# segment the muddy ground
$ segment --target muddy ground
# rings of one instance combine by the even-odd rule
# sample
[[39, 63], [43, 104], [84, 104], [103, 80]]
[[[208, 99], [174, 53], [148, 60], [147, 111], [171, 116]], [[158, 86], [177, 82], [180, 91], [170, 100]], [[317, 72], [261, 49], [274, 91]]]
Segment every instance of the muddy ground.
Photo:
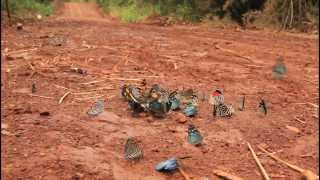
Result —
[[[258, 168], [247, 146], [247, 141], [251, 144], [269, 175], [273, 179], [298, 179], [300, 174], [272, 160], [259, 150], [257, 146], [262, 146], [279, 157], [294, 164], [317, 173], [319, 165], [318, 136], [319, 131], [318, 120], [318, 50], [315, 36], [304, 34], [292, 34], [267, 30], [241, 30], [233, 28], [215, 28], [205, 25], [187, 26], [175, 25], [167, 27], [137, 23], [124, 24], [101, 16], [94, 5], [67, 4], [61, 10], [61, 15], [39, 21], [25, 23], [23, 30], [19, 31], [13, 26], [4, 26], [1, 32], [1, 75], [1, 122], [2, 126], [1, 141], [1, 177], [5, 179], [116, 179], [120, 180], [143, 179], [183, 179], [180, 173], [162, 174], [154, 170], [156, 163], [173, 156], [192, 156], [181, 161], [181, 166], [192, 179], [218, 179], [212, 172], [217, 169], [251, 180], [262, 179]], [[242, 96], [246, 95], [246, 111], [237, 111], [231, 119], [213, 118], [211, 108], [205, 100], [200, 102], [198, 115], [193, 118], [186, 118], [179, 112], [170, 112], [165, 119], [159, 119], [148, 116], [132, 117], [126, 102], [120, 98], [120, 86], [126, 83], [140, 84], [144, 78], [149, 88], [154, 82], [170, 89], [181, 88], [190, 88], [207, 95], [216, 87], [223, 88], [226, 102], [237, 107]], [[124, 144], [128, 136], [135, 136], [144, 152], [144, 159], [137, 162], [129, 162], [123, 158]], [[204, 144], [200, 147], [194, 147], [186, 142], [186, 132], [188, 123], [193, 123], [204, 136]], [[271, 69], [278, 55], [282, 55], [288, 68], [287, 78], [281, 80], [273, 80], [271, 74]], [[97, 99], [104, 99], [106, 103], [105, 112], [94, 119], [85, 114]], [[266, 100], [268, 107], [268, 114], [264, 117], [258, 110], [259, 97]], [[86, 70], [87, 74], [72, 73], [69, 68], [80, 68]], [[67, 91], [71, 93], [59, 105], [59, 100]], [[50, 116], [40, 116], [40, 112], [49, 112]], [[35, 86], [35, 93], [31, 92], [33, 82]], [[187, 123], [178, 123], [183, 119], [187, 119]]]

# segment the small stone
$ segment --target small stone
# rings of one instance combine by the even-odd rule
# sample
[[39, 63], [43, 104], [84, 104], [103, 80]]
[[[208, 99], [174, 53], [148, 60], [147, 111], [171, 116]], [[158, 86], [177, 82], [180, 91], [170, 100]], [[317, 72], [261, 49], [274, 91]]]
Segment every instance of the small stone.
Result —
[[45, 156], [46, 154], [41, 152], [39, 155], [41, 156]]
[[158, 148], [154, 148], [150, 150], [153, 152], [160, 152]]
[[7, 129], [8, 127], [8, 125], [4, 123], [1, 123], [1, 129]]
[[46, 112], [42, 112], [41, 111], [40, 116], [49, 116], [51, 114], [49, 112], [45, 111]]
[[177, 130], [172, 128], [168, 128], [168, 131], [172, 133], [176, 133], [177, 131]]
[[169, 144], [173, 144], [173, 141], [172, 140], [168, 140], [167, 141]]
[[204, 152], [204, 154], [209, 152], [210, 151], [206, 148], [202, 148], [201, 150], [203, 154]]
[[146, 118], [147, 122], [152, 123], [150, 122], [154, 122], [154, 119], [150, 116]]
[[4, 135], [8, 135], [8, 136], [12, 135], [9, 131], [3, 130], [1, 130], [1, 134]]
[[39, 20], [43, 19], [42, 18], [42, 17], [39, 13], [37, 16], [38, 21]]
[[183, 115], [184, 114], [178, 113], [176, 118], [174, 119], [179, 123], [183, 123], [187, 122], [187, 118]]
[[17, 23], [17, 30], [22, 30], [23, 28], [23, 24], [21, 23]]
[[291, 131], [296, 133], [300, 133], [300, 130], [298, 128], [291, 126], [286, 126], [287, 129]]

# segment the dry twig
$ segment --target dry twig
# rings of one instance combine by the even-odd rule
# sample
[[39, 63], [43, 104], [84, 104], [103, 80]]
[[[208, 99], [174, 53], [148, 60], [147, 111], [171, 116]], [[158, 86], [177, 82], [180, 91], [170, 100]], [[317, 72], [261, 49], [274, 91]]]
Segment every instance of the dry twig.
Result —
[[[290, 168], [298, 172], [302, 173], [306, 171], [305, 169], [299, 167], [289, 163], [275, 156], [263, 148], [259, 146], [258, 147], [259, 149], [264, 152], [273, 159], [286, 165]], [[317, 175], [315, 175], [318, 180], [319, 178], [319, 176]]]
[[242, 178], [235, 176], [223, 171], [219, 170], [214, 170], [213, 172], [216, 176], [221, 177], [228, 180], [243, 180]]
[[181, 167], [178, 167], [178, 169], [181, 174], [185, 179], [186, 180], [192, 180], [190, 178]]
[[219, 44], [215, 44], [214, 46], [215, 48], [224, 52], [230, 53], [231, 54], [237, 57], [239, 57], [247, 60], [252, 63], [255, 61], [250, 57], [241, 55], [240, 55], [237, 53], [231, 50], [223, 48], [219, 46], [217, 45]]
[[81, 101], [85, 100], [94, 99], [95, 97], [95, 99], [106, 96], [104, 95], [100, 95], [102, 96], [95, 96], [83, 98], [75, 98], [75, 100]]
[[22, 53], [27, 52], [34, 51], [38, 49], [39, 48], [33, 48], [29, 49], [25, 49], [13, 51], [11, 51], [3, 55], [9, 55]]
[[247, 141], [248, 148], [250, 149], [250, 150], [253, 157], [255, 161], [259, 167], [259, 168], [261, 171], [264, 178], [264, 179], [269, 180], [270, 180], [270, 179], [267, 173], [259, 160], [251, 146]]
[[38, 97], [48, 99], [55, 99], [53, 97], [41, 96], [42, 95], [29, 94], [29, 96], [36, 97]]
[[301, 120], [297, 117], [295, 117], [295, 120], [303, 124], [307, 123], [306, 122]]
[[66, 97], [72, 92], [69, 91], [63, 95], [60, 99], [58, 104], [61, 104]]

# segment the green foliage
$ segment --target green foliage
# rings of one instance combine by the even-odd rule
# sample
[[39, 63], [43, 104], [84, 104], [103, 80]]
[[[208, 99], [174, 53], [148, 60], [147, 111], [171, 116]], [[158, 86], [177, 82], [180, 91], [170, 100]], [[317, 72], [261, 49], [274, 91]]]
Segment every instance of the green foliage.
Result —
[[157, 14], [159, 9], [158, 6], [152, 4], [147, 2], [143, 3], [142, 1], [128, 0], [119, 0], [121, 1], [115, 0], [96, 0], [97, 4], [101, 6], [105, 12], [109, 13], [112, 15], [119, 17], [122, 21], [127, 22], [134, 22], [142, 20], [149, 16], [154, 15], [152, 14]]
[[[38, 13], [44, 16], [48, 16], [52, 14], [53, 12], [53, 8], [52, 6], [49, 2], [45, 1], [44, 2], [40, 2], [36, 0], [9, 0], [9, 5], [10, 11], [11, 13], [19, 16], [21, 15], [25, 15], [31, 13]], [[5, 9], [5, 2], [3, 1], [1, 1], [1, 5], [2, 9]]]

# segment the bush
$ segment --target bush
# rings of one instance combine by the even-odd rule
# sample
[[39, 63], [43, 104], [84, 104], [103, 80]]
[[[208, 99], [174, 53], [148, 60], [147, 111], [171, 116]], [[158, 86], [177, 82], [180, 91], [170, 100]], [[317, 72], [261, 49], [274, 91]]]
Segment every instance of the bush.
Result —
[[154, 14], [159, 14], [159, 7], [150, 3], [147, 2], [145, 3], [141, 1], [129, 0], [124, 0], [120, 1], [114, 0], [96, 0], [97, 4], [102, 7], [105, 12], [118, 17], [123, 21], [126, 22], [134, 22], [142, 20], [149, 16], [153, 15]]
[[[34, 0], [9, 0], [8, 3], [9, 3], [10, 13], [14, 14], [19, 16], [24, 15], [31, 13], [38, 13], [44, 16], [48, 16], [52, 14], [53, 10], [53, 9], [50, 3], [46, 1], [42, 2], [41, 2]], [[5, 8], [5, 2], [3, 1], [1, 1], [1, 6], [3, 11]]]
[[242, 26], [245, 26], [249, 24], [257, 25], [278, 27], [286, 29], [295, 28], [302, 28], [309, 27], [312, 29], [319, 27], [318, 19], [319, 15], [319, 4], [318, 0], [235, 0], [166, 0], [96, 0], [97, 2], [105, 11], [120, 17], [123, 21], [136, 21], [141, 20], [151, 15], [169, 16], [187, 21], [199, 21], [207, 17], [216, 21], [218, 19], [226, 22], [231, 20]]

